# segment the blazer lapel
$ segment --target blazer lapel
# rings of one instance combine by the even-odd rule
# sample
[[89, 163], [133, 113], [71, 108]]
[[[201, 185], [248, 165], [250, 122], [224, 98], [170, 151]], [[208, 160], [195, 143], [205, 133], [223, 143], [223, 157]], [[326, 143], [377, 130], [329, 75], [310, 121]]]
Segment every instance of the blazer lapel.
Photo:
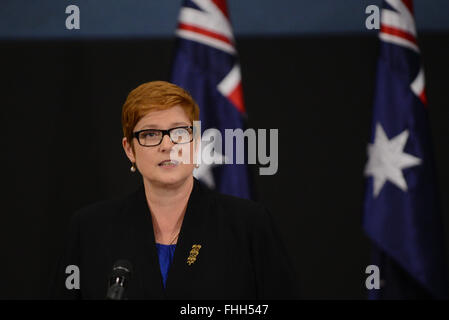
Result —
[[135, 277], [132, 278], [131, 281], [139, 281], [144, 294], [139, 296], [148, 299], [161, 299], [165, 298], [165, 293], [163, 289], [162, 277], [160, 272], [159, 261], [155, 244], [154, 234], [150, 211], [147, 202], [143, 185], [142, 184], [130, 199], [128, 207], [124, 211], [127, 216], [126, 220], [130, 221], [128, 230], [132, 239], [131, 246], [127, 249], [134, 253], [133, 260]]
[[[209, 205], [208, 199], [205, 195], [205, 190], [195, 178], [193, 189], [189, 199], [176, 247], [172, 264], [169, 270], [165, 288], [166, 297], [171, 299], [184, 298], [191, 292], [191, 287], [195, 285], [195, 278], [202, 255], [202, 251], [207, 244], [205, 242], [206, 238], [205, 227], [205, 219]], [[188, 263], [189, 256], [191, 256], [190, 263]]]
[[[141, 281], [139, 288], [143, 291], [145, 299], [162, 299], [166, 298], [173, 299], [189, 296], [190, 289], [194, 283], [203, 252], [207, 249], [205, 219], [209, 206], [208, 197], [204, 195], [206, 191], [195, 178], [193, 188], [187, 206], [174, 254], [173, 260], [168, 273], [165, 290], [163, 283], [156, 247], [150, 209], [149, 209], [143, 185], [132, 195], [123, 211], [129, 224], [125, 225], [118, 223], [118, 227], [127, 230], [127, 236], [131, 241], [126, 240], [126, 247], [123, 251], [133, 264], [135, 276], [130, 281]], [[192, 250], [193, 254], [188, 265], [188, 259]], [[135, 295], [137, 299], [141, 296], [137, 291]], [[202, 247], [198, 249], [198, 244]], [[130, 294], [130, 299], [134, 298]]]

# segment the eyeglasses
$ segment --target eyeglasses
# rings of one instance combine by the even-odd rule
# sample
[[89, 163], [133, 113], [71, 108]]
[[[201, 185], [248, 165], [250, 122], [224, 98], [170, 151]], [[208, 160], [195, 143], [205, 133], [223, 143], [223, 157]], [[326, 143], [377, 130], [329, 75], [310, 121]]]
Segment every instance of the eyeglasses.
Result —
[[137, 139], [140, 145], [146, 147], [155, 146], [159, 145], [162, 141], [165, 135], [168, 135], [173, 144], [183, 144], [190, 143], [193, 139], [193, 126], [183, 126], [181, 127], [177, 127], [166, 130], [152, 129], [147, 129], [134, 132], [134, 135]]

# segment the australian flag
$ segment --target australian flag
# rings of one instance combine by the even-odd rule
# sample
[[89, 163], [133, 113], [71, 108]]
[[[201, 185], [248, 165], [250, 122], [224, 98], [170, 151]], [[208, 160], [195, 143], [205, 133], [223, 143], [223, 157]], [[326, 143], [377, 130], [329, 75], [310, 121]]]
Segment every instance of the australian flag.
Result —
[[[222, 140], [221, 150], [225, 150], [224, 145], [225, 129], [244, 129], [245, 111], [243, 100], [240, 69], [233, 35], [227, 7], [225, 0], [185, 0], [182, 6], [179, 17], [179, 21], [176, 32], [177, 38], [172, 72], [171, 81], [189, 91], [200, 107], [201, 132], [211, 128], [217, 128], [221, 133]], [[245, 198], [250, 198], [249, 174], [246, 164], [237, 164], [231, 160], [234, 164], [220, 164], [210, 165], [203, 163], [195, 170], [194, 175], [201, 181], [210, 187], [224, 193]], [[218, 154], [223, 160], [225, 155]], [[214, 139], [215, 143], [220, 140]]]
[[414, 20], [413, 5], [411, 0], [385, 0], [381, 11], [380, 48], [380, 56], [378, 62], [372, 128], [372, 139], [368, 147], [368, 161], [364, 171], [367, 181], [364, 207], [363, 228], [373, 244], [373, 263], [380, 268], [380, 289], [371, 289], [369, 296], [373, 299], [443, 299], [448, 297], [448, 288], [442, 220], [438, 200], [432, 153], [423, 67], [420, 61], [420, 54]]

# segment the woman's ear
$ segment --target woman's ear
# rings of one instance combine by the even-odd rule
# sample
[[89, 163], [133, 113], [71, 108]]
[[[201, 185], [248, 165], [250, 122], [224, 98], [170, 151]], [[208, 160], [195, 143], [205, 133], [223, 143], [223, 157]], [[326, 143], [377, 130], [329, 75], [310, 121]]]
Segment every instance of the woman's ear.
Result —
[[122, 140], [122, 145], [125, 152], [129, 160], [133, 163], [135, 163], [135, 157], [133, 149], [131, 143], [130, 144], [125, 136]]

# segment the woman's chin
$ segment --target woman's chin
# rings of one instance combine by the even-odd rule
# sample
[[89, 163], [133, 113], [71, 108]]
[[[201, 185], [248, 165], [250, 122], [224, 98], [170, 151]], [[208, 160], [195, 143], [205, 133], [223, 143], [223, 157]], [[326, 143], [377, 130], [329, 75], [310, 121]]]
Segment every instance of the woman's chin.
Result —
[[175, 170], [163, 170], [166, 172], [162, 172], [157, 175], [154, 179], [149, 179], [154, 183], [163, 186], [174, 186], [182, 184], [189, 177], [184, 172], [180, 172]]

